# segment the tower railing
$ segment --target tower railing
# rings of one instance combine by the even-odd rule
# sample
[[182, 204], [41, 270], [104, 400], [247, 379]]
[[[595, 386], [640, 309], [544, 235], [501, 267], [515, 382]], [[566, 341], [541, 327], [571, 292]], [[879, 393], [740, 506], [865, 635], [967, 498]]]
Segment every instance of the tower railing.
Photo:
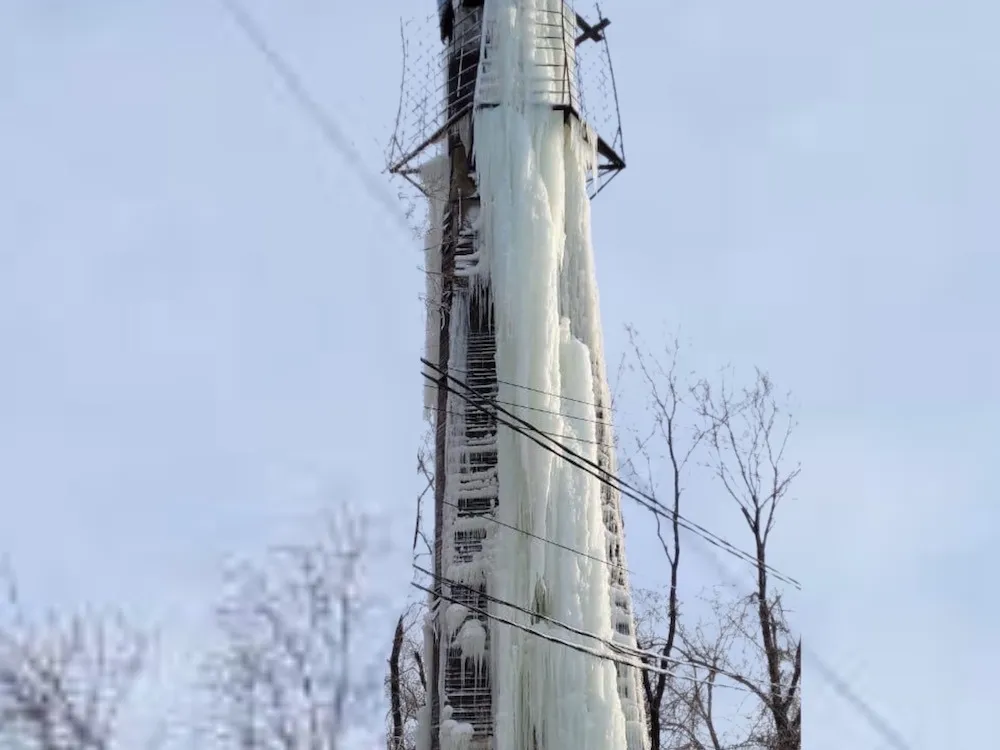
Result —
[[[403, 72], [396, 126], [387, 152], [388, 171], [413, 181], [420, 163], [447, 140], [448, 134], [461, 126], [475, 107], [492, 107], [500, 101], [503, 85], [490, 58], [493, 30], [484, 24], [482, 7], [466, 8], [455, 16], [443, 49], [430, 29], [440, 22], [437, 15], [403, 25]], [[532, 20], [533, 38], [532, 61], [521, 80], [515, 82], [529, 103], [546, 104], [588, 124], [597, 136], [598, 179], [591, 187], [592, 197], [626, 166], [615, 79], [606, 32], [610, 22], [597, 11], [592, 22], [577, 12], [571, 0], [550, 0], [548, 7], [536, 11]]]

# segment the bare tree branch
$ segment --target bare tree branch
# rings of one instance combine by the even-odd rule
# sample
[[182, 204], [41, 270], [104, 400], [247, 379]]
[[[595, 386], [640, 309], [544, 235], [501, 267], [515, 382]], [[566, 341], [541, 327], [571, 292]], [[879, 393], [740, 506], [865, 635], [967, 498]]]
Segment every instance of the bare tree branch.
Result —
[[[648, 396], [648, 408], [653, 420], [652, 435], [658, 435], [663, 443], [669, 478], [670, 506], [671, 510], [669, 529], [665, 537], [660, 516], [656, 517], [657, 535], [668, 564], [667, 601], [665, 617], [666, 636], [659, 648], [661, 658], [656, 666], [664, 671], [670, 665], [678, 630], [680, 613], [679, 594], [679, 576], [681, 556], [680, 527], [682, 499], [685, 491], [685, 471], [705, 437], [705, 432], [695, 425], [690, 425], [690, 436], [685, 440], [681, 434], [681, 412], [693, 417], [695, 413], [685, 400], [693, 388], [681, 385], [678, 370], [679, 343], [676, 339], [666, 350], [666, 366], [659, 359], [645, 352], [636, 331], [630, 326], [627, 330], [633, 358]], [[667, 688], [667, 675], [662, 671], [658, 674], [643, 673], [642, 677], [647, 706], [651, 750], [660, 750], [662, 739], [662, 708]], [[645, 444], [640, 444], [637, 452], [645, 458], [650, 492], [655, 494], [655, 483], [652, 477], [651, 456]]]
[[364, 646], [366, 639], [362, 634], [374, 602], [362, 590], [364, 561], [371, 552], [367, 519], [343, 508], [329, 519], [325, 536], [317, 542], [275, 547], [263, 563], [241, 564], [229, 575], [226, 590], [216, 616], [221, 643], [208, 662], [209, 690], [216, 708], [216, 740], [221, 746], [250, 750], [334, 750], [342, 745], [344, 736], [368, 716], [367, 703], [377, 696], [378, 684], [367, 667], [358, 668], [356, 651]]
[[[733, 389], [726, 373], [714, 384], [702, 378], [693, 388], [679, 387], [676, 340], [668, 349], [665, 366], [643, 346], [634, 330], [629, 328], [631, 355], [654, 420], [654, 433], [663, 449], [660, 464], [671, 488], [675, 520], [685, 491], [685, 472], [694, 455], [718, 482], [752, 535], [756, 566], [751, 595], [733, 599], [715, 595], [711, 601], [711, 618], [692, 624], [681, 618], [678, 570], [682, 543], [675, 529], [656, 528], [667, 565], [663, 583], [664, 599], [636, 596], [640, 633], [645, 648], [653, 646], [685, 663], [677, 679], [644, 674], [644, 691], [650, 713], [650, 748], [733, 750], [801, 750], [801, 642], [791, 636], [780, 591], [775, 589], [769, 575], [768, 545], [777, 522], [777, 512], [800, 468], [788, 465], [786, 456], [794, 422], [778, 404], [770, 377], [759, 369], [750, 388]], [[726, 707], [727, 731], [719, 727], [720, 706], [717, 699], [720, 680], [743, 690], [749, 699], [740, 707]], [[655, 487], [652, 447], [644, 443], [639, 448], [646, 460], [649, 487]], [[681, 415], [696, 422], [687, 436], [680, 433]]]
[[129, 625], [121, 615], [77, 614], [62, 618], [51, 614], [37, 622], [30, 618], [22, 606], [11, 575], [6, 582], [7, 595], [0, 616], [0, 741], [37, 750], [110, 750], [115, 747], [118, 717], [142, 669], [147, 647], [146, 639]]
[[397, 622], [385, 688], [390, 700], [390, 708], [387, 726], [387, 745], [390, 750], [412, 750], [415, 746], [415, 736], [418, 714], [426, 701], [426, 681], [421, 653], [422, 643], [413, 635], [422, 621], [424, 610], [422, 603], [413, 603], [406, 609]]
[[797, 702], [800, 667], [793, 664], [793, 680], [783, 689], [783, 670], [789, 661], [788, 632], [779, 595], [772, 594], [767, 563], [767, 545], [775, 525], [775, 511], [801, 469], [797, 466], [786, 468], [784, 464], [785, 453], [794, 424], [790, 416], [783, 431], [776, 430], [782, 411], [775, 400], [773, 385], [767, 374], [758, 370], [753, 386], [744, 390], [738, 400], [724, 387], [718, 397], [706, 383], [699, 390], [699, 411], [704, 419], [714, 457], [715, 473], [740, 509], [754, 540], [757, 566], [756, 584], [753, 598], [757, 609], [758, 633], [764, 656], [769, 692], [765, 704], [773, 719], [776, 748], [791, 750], [801, 745], [800, 733], [795, 729], [791, 714]]

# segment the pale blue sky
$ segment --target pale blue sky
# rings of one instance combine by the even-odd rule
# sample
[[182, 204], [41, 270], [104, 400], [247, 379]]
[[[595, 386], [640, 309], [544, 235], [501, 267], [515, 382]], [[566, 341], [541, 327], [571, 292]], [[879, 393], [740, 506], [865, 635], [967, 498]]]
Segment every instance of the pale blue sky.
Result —
[[[401, 551], [383, 564], [390, 592], [405, 594], [415, 446], [422, 431], [418, 364], [422, 335], [418, 242], [403, 234], [304, 118], [214, 0], [0, 0], [0, 550], [10, 555], [33, 602], [123, 602], [136, 619], [162, 627], [164, 660], [150, 714], [180, 706], [172, 689], [202, 631], [221, 559], [300, 533], [329, 498], [345, 495], [388, 516]], [[988, 0], [845, 0], [820, 4], [777, 0], [624, 0], [607, 4], [630, 168], [595, 202], [595, 242], [610, 360], [624, 350], [623, 324], [637, 323], [651, 339], [680, 327], [695, 367], [761, 365], [795, 395], [801, 427], [795, 448], [805, 470], [782, 524], [778, 564], [807, 584], [800, 621], [809, 641], [919, 748], [984, 747], [1000, 669], [1000, 608], [989, 594], [1000, 535], [995, 428], [1000, 412], [998, 178], [1000, 166], [999, 6]], [[381, 168], [399, 83], [398, 18], [432, 13], [433, 2], [248, 1], [315, 95], [347, 130], [373, 174]], [[806, 676], [806, 732], [813, 750], [885, 747], [816, 677]], [[630, 510], [629, 565], [652, 576], [660, 559]], [[721, 531], [732, 527], [708, 503], [692, 515]], [[620, 419], [634, 419], [639, 398], [627, 398]]]

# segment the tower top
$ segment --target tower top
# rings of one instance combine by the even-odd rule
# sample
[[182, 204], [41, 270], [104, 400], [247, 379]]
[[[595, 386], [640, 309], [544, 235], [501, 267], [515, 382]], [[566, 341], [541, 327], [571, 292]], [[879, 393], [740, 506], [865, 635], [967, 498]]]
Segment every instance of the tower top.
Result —
[[[422, 26], [419, 20], [407, 24], [403, 45], [403, 77], [396, 127], [387, 156], [388, 170], [409, 180], [425, 160], [452, 132], [468, 132], [468, 121], [475, 109], [495, 106], [499, 93], [489, 65], [489, 37], [483, 38], [483, 10], [486, 0], [436, 0], [437, 10]], [[598, 9], [587, 18], [574, 10], [575, 1], [563, 0], [548, 4], [537, 22], [536, 43], [556, 64], [542, 65], [533, 83], [538, 104], [546, 104], [590, 125], [587, 132], [596, 137], [598, 179], [590, 187], [593, 196], [626, 166], [615, 79], [606, 32], [610, 22]], [[431, 23], [438, 28], [436, 36], [428, 27]]]
[[485, 0], [438, 0], [438, 12], [441, 40], [446, 43], [451, 37], [455, 19], [456, 7], [461, 8], [479, 8], [483, 6]]

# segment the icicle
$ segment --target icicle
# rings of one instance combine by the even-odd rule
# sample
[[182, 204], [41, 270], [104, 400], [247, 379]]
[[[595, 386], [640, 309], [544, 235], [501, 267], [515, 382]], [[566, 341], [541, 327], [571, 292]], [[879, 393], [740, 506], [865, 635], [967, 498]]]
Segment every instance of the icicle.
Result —
[[455, 644], [460, 648], [463, 660], [463, 666], [470, 661], [476, 671], [481, 668], [486, 651], [486, 629], [478, 618], [473, 617], [465, 621], [455, 640]]
[[453, 711], [452, 706], [446, 706], [443, 710], [439, 737], [441, 750], [468, 750], [473, 736], [473, 728], [470, 724], [457, 722], [451, 718]]
[[[598, 461], [598, 415], [592, 403], [606, 403], [600, 326], [590, 240], [587, 181], [595, 166], [593, 133], [574, 124], [567, 129], [562, 112], [554, 111], [535, 85], [555, 59], [536, 36], [540, 20], [558, 18], [563, 4], [554, 0], [487, 0], [479, 95], [497, 106], [479, 108], [475, 120], [475, 157], [482, 210], [477, 274], [491, 284], [494, 303], [500, 397], [542, 430], [579, 439], [568, 443], [588, 459]], [[499, 521], [597, 558], [582, 557], [526, 535], [499, 528], [491, 540], [490, 592], [531, 612], [543, 613], [608, 640], [614, 638], [612, 604], [620, 599], [606, 565], [605, 499], [600, 482], [510, 431], [502, 430], [498, 438]], [[490, 627], [496, 750], [514, 750], [535, 746], [553, 750], [640, 749], [630, 729], [639, 716], [637, 694], [624, 685], [620, 699], [618, 674], [612, 663], [531, 636], [525, 632], [493, 623]], [[503, 614], [528, 628], [551, 629], [542, 619], [506, 609]], [[594, 648], [596, 644], [560, 630], [557, 637]], [[513, 388], [504, 381], [533, 389]]]
[[[433, 644], [437, 626], [437, 607], [440, 603], [430, 596], [427, 603], [428, 609], [424, 618], [423, 629], [423, 664], [428, 665], [433, 665]], [[432, 733], [430, 705], [425, 703], [417, 712], [416, 750], [430, 750], [431, 746]], [[424, 697], [429, 697], [429, 693]]]
[[[586, 458], [615, 469], [613, 452], [597, 443], [611, 443], [609, 404], [590, 231], [588, 184], [597, 178], [597, 136], [587, 125], [565, 120], [552, 104], [579, 104], [575, 91], [575, 54], [571, 27], [564, 52], [544, 39], [565, 12], [562, 0], [485, 0], [473, 138], [463, 123], [461, 140], [473, 144], [482, 211], [467, 216], [476, 240], [473, 253], [457, 262], [456, 275], [470, 279], [469, 292], [455, 295], [451, 312], [450, 366], [464, 368], [469, 345], [469, 303], [489, 287], [493, 304], [499, 397], [543, 431], [567, 436], [566, 443]], [[446, 577], [468, 587], [488, 582], [490, 593], [527, 611], [500, 609], [517, 623], [593, 649], [601, 645], [547, 624], [541, 614], [608, 639], [634, 645], [627, 580], [603, 561], [625, 567], [616, 531], [622, 526], [616, 496], [590, 476], [508, 430], [471, 442], [466, 433], [464, 401], [450, 394], [445, 463], [448, 476], [442, 557]], [[438, 675], [451, 648], [458, 648], [463, 663], [480, 670], [488, 660], [494, 692], [494, 749], [599, 750], [646, 747], [638, 672], [492, 622], [486, 627], [469, 608], [451, 603], [431, 613], [426, 627], [437, 627], [444, 642]], [[440, 248], [449, 175], [447, 158], [427, 164], [420, 176], [426, 186], [438, 185], [427, 242], [428, 294], [427, 358], [437, 362], [441, 319]], [[439, 734], [442, 750], [466, 750], [473, 738], [473, 726], [457, 721], [443, 694]], [[496, 497], [498, 526], [486, 525], [481, 517], [459, 514], [454, 505]], [[468, 472], [472, 454], [496, 447], [497, 467]], [[429, 714], [425, 709], [418, 734], [418, 750], [430, 746]], [[482, 554], [461, 553], [470, 538], [482, 543]]]
[[[420, 181], [428, 197], [428, 229], [425, 236], [424, 253], [425, 257], [426, 295], [425, 357], [429, 362], [438, 363], [439, 341], [442, 323], [441, 306], [442, 284], [441, 249], [443, 238], [443, 222], [449, 187], [449, 158], [445, 155], [439, 155], [420, 167]], [[436, 388], [428, 382], [424, 394], [425, 417], [431, 422], [436, 414]]]
[[417, 709], [417, 727], [415, 741], [415, 750], [430, 750], [431, 744], [431, 731], [430, 706], [426, 704]]
[[456, 603], [452, 603], [446, 608], [444, 617], [446, 628], [446, 638], [450, 640], [462, 625], [469, 612], [468, 608], [463, 605]]

